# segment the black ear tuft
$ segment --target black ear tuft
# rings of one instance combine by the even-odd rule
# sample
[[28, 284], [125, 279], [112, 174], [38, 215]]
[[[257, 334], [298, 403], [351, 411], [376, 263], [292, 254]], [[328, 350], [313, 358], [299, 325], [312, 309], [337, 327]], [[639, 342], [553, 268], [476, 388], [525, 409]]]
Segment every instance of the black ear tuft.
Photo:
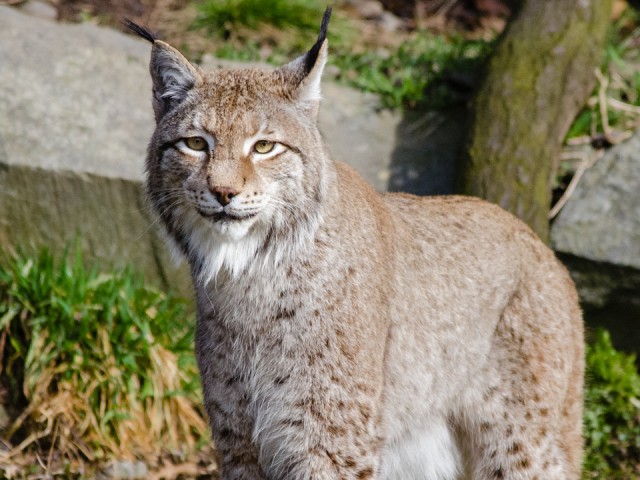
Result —
[[319, 52], [326, 38], [328, 26], [330, 21], [332, 11], [332, 7], [327, 7], [324, 13], [317, 41], [304, 57], [304, 75], [308, 74], [312, 69], [316, 63]]
[[155, 35], [147, 29], [139, 25], [127, 18], [124, 18], [122, 21], [123, 25], [136, 34], [152, 43], [153, 43], [158, 39]]

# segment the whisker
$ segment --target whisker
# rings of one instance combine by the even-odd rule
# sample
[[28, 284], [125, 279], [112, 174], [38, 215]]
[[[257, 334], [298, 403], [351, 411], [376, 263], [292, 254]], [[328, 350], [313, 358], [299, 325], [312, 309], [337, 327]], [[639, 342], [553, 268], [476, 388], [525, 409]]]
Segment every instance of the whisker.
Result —
[[167, 212], [173, 209], [183, 203], [183, 197], [179, 197], [171, 200], [174, 200], [165, 205], [163, 209], [156, 213], [155, 212], [155, 206], [151, 205], [148, 207], [149, 213], [152, 213], [151, 222], [149, 222], [147, 226], [133, 241], [139, 241], [143, 236], [147, 234], [161, 222], [161, 217]]

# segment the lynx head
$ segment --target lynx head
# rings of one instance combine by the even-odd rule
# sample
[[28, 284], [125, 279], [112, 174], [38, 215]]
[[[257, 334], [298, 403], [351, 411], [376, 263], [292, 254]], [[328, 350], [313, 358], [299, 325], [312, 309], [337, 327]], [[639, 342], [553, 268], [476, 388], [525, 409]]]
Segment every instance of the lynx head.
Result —
[[154, 207], [179, 251], [187, 257], [195, 274], [203, 281], [208, 281], [223, 270], [235, 276], [268, 257], [281, 257], [310, 239], [321, 215], [321, 205], [325, 192], [327, 157], [317, 126], [321, 76], [327, 57], [326, 33], [331, 11], [326, 9], [318, 40], [306, 54], [283, 66], [272, 70], [257, 69], [204, 71], [188, 62], [183, 55], [142, 28], [129, 22], [130, 28], [153, 43], [150, 66], [156, 129], [149, 146], [147, 161], [147, 190]]

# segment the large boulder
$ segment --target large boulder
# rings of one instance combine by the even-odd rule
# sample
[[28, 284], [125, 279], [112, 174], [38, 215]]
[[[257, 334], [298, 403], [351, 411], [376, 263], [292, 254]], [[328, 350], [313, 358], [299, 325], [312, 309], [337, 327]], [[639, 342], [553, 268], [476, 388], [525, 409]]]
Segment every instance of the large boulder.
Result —
[[[155, 283], [188, 284], [184, 270], [178, 270], [166, 254], [141, 188], [146, 145], [152, 132], [151, 87], [148, 71], [149, 44], [143, 40], [90, 24], [65, 24], [26, 15], [13, 8], [0, 6], [0, 244], [5, 250], [46, 245], [56, 252], [77, 241], [88, 257], [105, 266], [135, 264]], [[433, 151], [431, 140], [451, 137], [438, 130], [461, 131], [430, 116], [403, 119], [400, 114], [379, 109], [378, 98], [327, 82], [324, 88], [324, 100], [320, 114], [320, 127], [335, 157], [353, 165], [378, 189], [409, 189], [419, 193], [446, 192], [453, 178], [454, 154], [446, 152], [444, 164]], [[423, 129], [424, 122], [436, 128]], [[428, 155], [432, 163], [422, 161]]]
[[150, 87], [147, 67], [149, 46], [119, 33], [88, 24], [70, 25], [28, 16], [10, 7], [0, 7], [0, 243], [4, 250], [39, 248], [44, 245], [57, 252], [76, 243], [92, 259], [106, 265], [122, 266], [134, 262], [154, 283], [164, 283], [169, 275], [174, 276], [175, 267], [165, 254], [154, 229], [141, 190], [146, 145], [152, 132], [154, 119], [150, 108]]
[[613, 147], [589, 169], [585, 173], [571, 197], [552, 225], [551, 232], [551, 244], [569, 268], [578, 287], [583, 304], [588, 310], [587, 317], [592, 325], [603, 325], [611, 330], [617, 345], [636, 350], [640, 342], [640, 138], [637, 134], [627, 141]]
[[552, 243], [558, 251], [569, 253], [594, 261], [634, 268], [640, 270], [640, 173], [640, 137], [635, 135], [628, 140], [610, 149], [586, 171], [566, 205], [561, 211], [553, 226]]
[[[577, 276], [583, 287], [587, 303], [602, 304], [618, 290], [633, 290], [636, 295], [640, 292], [640, 198], [640, 137], [636, 135], [611, 149], [590, 168], [585, 173], [569, 200], [554, 222], [551, 231], [552, 246], [560, 253], [580, 258], [598, 266], [592, 274], [598, 277], [598, 282]], [[611, 269], [615, 271], [624, 271], [625, 275], [607, 275], [606, 271]]]

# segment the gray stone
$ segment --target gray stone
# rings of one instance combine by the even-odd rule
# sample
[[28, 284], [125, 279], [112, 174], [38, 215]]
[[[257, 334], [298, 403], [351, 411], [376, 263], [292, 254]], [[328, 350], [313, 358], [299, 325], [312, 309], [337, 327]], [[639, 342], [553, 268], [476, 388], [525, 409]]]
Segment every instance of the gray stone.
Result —
[[355, 2], [354, 6], [358, 14], [361, 18], [370, 20], [375, 19], [379, 19], [383, 16], [384, 8], [381, 2], [374, 0], [365, 0], [363, 1]]
[[402, 191], [417, 194], [440, 194], [453, 192], [457, 152], [462, 143], [464, 117], [457, 111], [450, 111], [445, 114], [438, 112], [400, 112], [380, 108], [378, 96], [361, 92], [330, 82], [325, 82], [319, 118], [319, 127], [334, 158], [351, 165], [370, 183], [379, 191]]
[[123, 460], [119, 461], [113, 461], [105, 471], [101, 472], [100, 477], [105, 480], [109, 479], [114, 480], [141, 480], [149, 477], [149, 471], [147, 465], [141, 461], [134, 461]]
[[187, 277], [183, 271], [177, 271], [164, 252], [143, 199], [141, 184], [146, 146], [154, 124], [150, 103], [150, 82], [148, 78], [149, 45], [108, 29], [85, 24], [75, 25], [61, 24], [27, 16], [10, 7], [0, 7], [0, 244], [6, 250], [45, 246], [56, 252], [77, 242], [87, 256], [105, 266], [136, 264], [152, 283], [163, 284], [169, 275]]
[[392, 33], [401, 30], [406, 27], [406, 22], [390, 12], [384, 11], [379, 21], [380, 26], [383, 31], [387, 33]]
[[406, 112], [396, 128], [394, 148], [391, 159], [388, 189], [392, 191], [401, 191], [421, 195], [450, 194], [454, 192], [457, 168], [457, 162], [464, 144], [464, 128], [467, 112], [463, 105], [443, 113], [438, 111], [422, 112]]
[[394, 149], [394, 133], [402, 118], [398, 113], [387, 110], [380, 110], [378, 97], [370, 94], [364, 94], [336, 84], [325, 82], [323, 89], [324, 98], [319, 115], [319, 127], [334, 158], [349, 164], [355, 168], [378, 190], [386, 190], [388, 186], [390, 162]]
[[[9, 426], [10, 420], [11, 420], [7, 411], [4, 405], [0, 404], [0, 431], [4, 430]], [[2, 446], [3, 448], [2, 442], [0, 442], [0, 451], [2, 451]]]
[[114, 31], [88, 24], [68, 24], [49, 22], [27, 16], [10, 7], [0, 7], [0, 144], [4, 163], [53, 170], [68, 170], [131, 180], [141, 180], [146, 146], [153, 129], [148, 72], [149, 45]]
[[628, 301], [638, 301], [640, 290], [640, 139], [637, 135], [626, 141], [613, 147], [589, 169], [585, 173], [573, 194], [550, 228], [552, 247], [560, 253], [571, 269], [585, 303], [596, 306], [602, 306], [611, 301], [620, 301], [620, 296], [629, 297]]
[[43, 1], [37, 0], [31, 0], [19, 5], [19, 7], [22, 12], [30, 15], [36, 17], [49, 20], [55, 20], [57, 17], [57, 9], [52, 5]]

